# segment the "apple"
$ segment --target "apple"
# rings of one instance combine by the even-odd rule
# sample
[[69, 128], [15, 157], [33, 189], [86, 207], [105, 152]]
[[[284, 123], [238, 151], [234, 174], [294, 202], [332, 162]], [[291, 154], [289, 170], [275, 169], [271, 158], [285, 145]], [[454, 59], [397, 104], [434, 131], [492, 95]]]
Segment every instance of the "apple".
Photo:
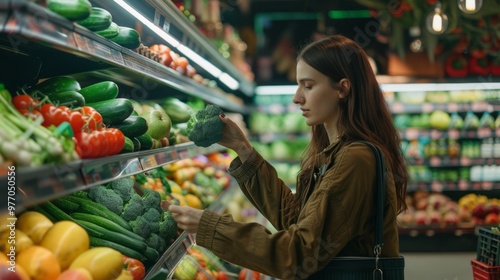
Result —
[[152, 149], [162, 148], [163, 147], [161, 142], [159, 142], [161, 141], [153, 138], [152, 141], [153, 142]]
[[441, 213], [437, 211], [434, 210], [429, 212], [429, 219], [431, 224], [437, 224], [441, 223], [442, 217]]
[[480, 219], [484, 219], [487, 214], [486, 207], [484, 204], [479, 204], [475, 206], [472, 211], [472, 215]]
[[146, 133], [154, 139], [160, 140], [165, 137], [169, 137], [172, 124], [170, 117], [166, 114], [165, 114], [158, 110], [149, 110], [141, 114], [142, 117], [145, 118], [148, 124], [148, 129]]
[[496, 204], [489, 204], [486, 208], [486, 210], [488, 214], [491, 213], [500, 214], [500, 206]]
[[62, 272], [57, 279], [58, 280], [92, 280], [93, 278], [89, 271], [83, 268], [71, 268], [73, 269], [68, 269]]
[[415, 213], [414, 220], [415, 218], [415, 223], [418, 225], [425, 225], [429, 223], [430, 222], [429, 220], [428, 213], [424, 210], [417, 210]]
[[5, 280], [22, 280], [22, 279], [16, 272], [9, 270], [9, 267], [5, 265], [1, 264], [0, 267], [0, 279]]
[[495, 224], [495, 225], [499, 223], [500, 222], [499, 215], [495, 213], [491, 213], [487, 214], [484, 220], [485, 224]]
[[457, 213], [453, 211], [450, 211], [446, 213], [443, 218], [443, 222], [448, 225], [457, 225], [459, 220], [458, 214]]

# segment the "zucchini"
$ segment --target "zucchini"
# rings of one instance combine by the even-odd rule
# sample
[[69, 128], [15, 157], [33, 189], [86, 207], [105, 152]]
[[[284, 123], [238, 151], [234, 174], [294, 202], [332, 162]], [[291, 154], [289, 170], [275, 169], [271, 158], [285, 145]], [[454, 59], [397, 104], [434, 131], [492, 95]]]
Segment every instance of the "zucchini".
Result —
[[147, 244], [139, 240], [126, 235], [112, 231], [88, 221], [81, 220], [75, 219], [77, 223], [86, 229], [88, 228], [92, 230], [89, 233], [89, 235], [111, 241], [115, 242], [122, 245], [139, 252], [144, 252], [147, 248]]
[[72, 219], [83, 221], [90, 222], [94, 224], [117, 233], [119, 233], [143, 242], [145, 242], [145, 239], [130, 230], [126, 229], [119, 225], [103, 217], [92, 214], [81, 212], [75, 212], [71, 214]]
[[105, 38], [110, 39], [116, 37], [119, 33], [119, 27], [116, 23], [112, 22], [109, 27], [103, 30], [93, 32]]
[[168, 97], [163, 100], [162, 106], [165, 111], [170, 118], [173, 124], [181, 123], [186, 122], [190, 119], [191, 116], [190, 111], [192, 111], [191, 107], [185, 103], [178, 99], [174, 97]]
[[131, 114], [133, 110], [133, 106], [129, 99], [123, 98], [117, 98], [115, 99], [107, 100], [91, 103], [87, 103], [86, 105], [91, 107], [100, 113], [103, 119], [103, 123], [107, 125], [116, 124], [121, 122], [128, 118]]
[[61, 198], [62, 199], [71, 201], [75, 203], [79, 204], [80, 208], [79, 207], [79, 212], [90, 214], [104, 218], [117, 224], [123, 228], [127, 230], [131, 231], [131, 227], [122, 217], [111, 211], [105, 206], [94, 201], [90, 199], [82, 198], [75, 196], [70, 195], [65, 197]]
[[79, 21], [77, 21], [78, 24], [92, 31], [98, 31], [107, 29], [111, 24], [112, 22], [112, 16], [110, 12], [102, 8], [96, 7], [92, 7], [92, 8], [91, 12], [89, 16], [83, 20]]
[[122, 245], [115, 242], [106, 240], [98, 237], [90, 236], [90, 246], [95, 247], [108, 247], [116, 250], [128, 257], [136, 259], [142, 262], [143, 262], [147, 259], [144, 255], [137, 251]]
[[119, 28], [118, 35], [110, 39], [112, 41], [118, 44], [123, 47], [131, 49], [134, 49], [140, 46], [141, 41], [139, 33], [134, 29], [129, 27], [119, 26]]
[[29, 89], [28, 93], [31, 94], [38, 92], [40, 92], [45, 95], [69, 91], [80, 91], [81, 87], [78, 81], [72, 77], [66, 76], [58, 76], [49, 78], [38, 84]]
[[159, 255], [158, 251], [153, 248], [148, 246], [146, 250], [143, 253], [146, 258], [147, 261], [150, 262], [154, 262], [159, 259]]
[[47, 0], [47, 8], [53, 12], [71, 21], [75, 21], [82, 20], [86, 18], [91, 14], [92, 8], [91, 3], [87, 0]]
[[118, 128], [125, 136], [130, 138], [139, 136], [147, 132], [148, 128], [148, 124], [145, 118], [138, 116], [134, 115], [130, 115], [129, 117], [122, 122], [114, 125], [112, 127]]
[[119, 90], [117, 84], [111, 81], [102, 81], [82, 88], [79, 92], [85, 99], [86, 103], [92, 103], [107, 100], [114, 99], [118, 96]]
[[134, 138], [137, 139], [140, 143], [140, 150], [148, 150], [152, 149], [153, 145], [153, 139], [149, 134], [145, 133], [141, 135]]
[[134, 142], [129, 138], [125, 136], [125, 141], [124, 146], [121, 151], [121, 153], [129, 153], [134, 151]]
[[72, 109], [77, 107], [81, 107], [85, 105], [86, 101], [83, 95], [76, 91], [65, 91], [63, 92], [51, 93], [47, 94], [48, 98], [54, 105], [63, 106], [61, 105], [66, 106]]

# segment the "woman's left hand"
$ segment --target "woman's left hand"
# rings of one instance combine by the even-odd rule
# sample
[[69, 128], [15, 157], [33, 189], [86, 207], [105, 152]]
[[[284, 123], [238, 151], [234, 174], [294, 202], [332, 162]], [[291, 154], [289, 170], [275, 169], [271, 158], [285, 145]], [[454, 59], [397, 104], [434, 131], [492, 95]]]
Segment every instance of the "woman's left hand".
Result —
[[177, 223], [177, 227], [191, 234], [193, 233], [197, 233], [199, 224], [204, 210], [197, 209], [190, 207], [186, 206], [168, 205], [170, 203], [165, 204], [166, 200], [162, 202], [162, 207], [167, 210], [171, 212], [174, 218]]

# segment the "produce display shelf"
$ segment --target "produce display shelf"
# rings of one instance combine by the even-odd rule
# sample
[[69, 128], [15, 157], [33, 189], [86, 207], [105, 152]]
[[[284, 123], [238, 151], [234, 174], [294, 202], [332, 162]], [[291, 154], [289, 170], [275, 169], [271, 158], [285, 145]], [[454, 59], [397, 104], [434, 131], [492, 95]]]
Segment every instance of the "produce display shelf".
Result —
[[[182, 232], [180, 235], [165, 252], [156, 263], [156, 264], [147, 271], [147, 274], [144, 279], [147, 280], [154, 276], [159, 269], [163, 268], [167, 268], [171, 273], [179, 262], [186, 254], [187, 250], [193, 245], [195, 244], [195, 238], [193, 235]], [[239, 190], [236, 182], [232, 177], [230, 186], [220, 194], [217, 198], [207, 209], [215, 212], [219, 214], [222, 214], [226, 208], [226, 206], [230, 200], [234, 197], [235, 192]]]
[[[123, 47], [67, 20], [52, 12], [36, 4], [23, 0], [0, 0], [0, 53], [0, 57], [8, 64], [16, 65], [18, 56], [32, 56], [32, 60], [39, 60], [40, 66], [40, 73], [34, 73], [32, 77], [26, 77], [27, 81], [21, 81], [17, 86], [21, 86], [25, 82], [31, 82], [37, 78], [84, 73], [98, 75], [101, 70], [107, 79], [114, 79], [118, 82], [127, 82], [136, 92], [157, 95], [161, 97], [174, 93], [186, 95], [194, 95], [228, 110], [236, 112], [244, 113], [248, 110], [244, 106], [230, 101], [226, 96], [183, 75], [172, 69]], [[141, 95], [142, 99], [149, 97]]]
[[427, 225], [423, 225], [421, 226], [417, 226], [398, 229], [399, 233], [400, 250], [404, 256], [404, 252], [475, 252], [478, 237], [475, 226], [468, 225], [444, 226], [446, 227]]
[[401, 137], [405, 140], [417, 140], [422, 138], [437, 139], [443, 138], [448, 139], [481, 139], [495, 137], [500, 137], [500, 128], [493, 129], [487, 128], [482, 128], [466, 130], [458, 130], [454, 129], [442, 130], [434, 129], [412, 128], [407, 128], [400, 131]]
[[417, 181], [409, 182], [408, 187], [408, 192], [421, 191], [430, 191], [434, 192], [451, 191], [472, 191], [495, 190], [500, 190], [500, 181], [471, 181], [467, 180], [449, 181], [442, 181], [434, 180], [427, 182], [422, 181], [422, 182]]
[[[133, 152], [104, 158], [83, 160], [68, 163], [49, 165], [33, 168], [20, 168], [15, 171], [16, 201], [15, 211], [20, 212], [30, 207], [51, 199], [67, 195], [73, 192], [109, 182], [143, 172], [179, 160], [192, 157], [197, 155], [223, 151], [225, 148], [217, 144], [204, 148], [196, 146], [191, 142], [147, 151]], [[6, 212], [8, 208], [7, 200], [1, 200], [0, 205], [0, 212]], [[11, 179], [3, 175], [0, 179], [1, 184], [7, 186]]]
[[[200, 32], [198, 28], [191, 22], [185, 16], [172, 1], [158, 0], [146, 0], [146, 2], [152, 6], [156, 11], [155, 18], [155, 22], [158, 26], [161, 21], [163, 30], [168, 26], [169, 33], [174, 34], [179, 34], [180, 38], [176, 38], [177, 40], [193, 49], [196, 53], [212, 63], [221, 70], [237, 80], [240, 85], [240, 91], [247, 96], [253, 96], [255, 87], [255, 84], [245, 79], [239, 71], [229, 60], [225, 58], [218, 52], [216, 48], [208, 38]], [[100, 0], [96, 2], [102, 2], [108, 0]]]
[[420, 104], [411, 104], [400, 102], [393, 102], [388, 104], [392, 113], [398, 113], [396, 114], [404, 113], [408, 114], [415, 113], [430, 113], [437, 110], [440, 110], [451, 113], [456, 112], [466, 112], [470, 111], [478, 113], [500, 111], [500, 105], [490, 103], [486, 101], [476, 101], [478, 102], [462, 103], [451, 102], [449, 103], [431, 103], [427, 102]]
[[500, 158], [479, 158], [461, 157], [433, 156], [428, 158], [422, 158], [408, 157], [406, 162], [410, 165], [418, 166], [441, 167], [447, 168], [448, 167], [467, 167], [479, 165], [500, 165]]

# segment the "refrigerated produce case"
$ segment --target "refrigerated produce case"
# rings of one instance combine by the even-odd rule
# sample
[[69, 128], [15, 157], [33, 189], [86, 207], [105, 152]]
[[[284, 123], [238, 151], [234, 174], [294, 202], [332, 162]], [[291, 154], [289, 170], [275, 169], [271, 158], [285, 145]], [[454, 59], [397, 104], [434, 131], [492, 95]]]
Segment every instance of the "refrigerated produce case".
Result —
[[[122, 25], [142, 30], [143, 43], [148, 42], [165, 44], [189, 58], [192, 65], [209, 83], [201, 83], [179, 72], [98, 35], [32, 2], [26, 1], [0, 0], [0, 59], [2, 66], [0, 73], [1, 82], [13, 93], [25, 85], [34, 85], [41, 79], [57, 76], [71, 76], [85, 84], [91, 84], [97, 81], [107, 80], [116, 82], [120, 88], [120, 95], [131, 99], [148, 100], [174, 96], [185, 101], [192, 97], [200, 98], [207, 103], [217, 105], [227, 112], [249, 114], [243, 102], [253, 95], [254, 85], [245, 79], [233, 65], [219, 54], [214, 47], [182, 13], [169, 1], [91, 1], [93, 6], [104, 7], [113, 15], [114, 20]], [[102, 158], [73, 161], [68, 163], [29, 168], [17, 168], [15, 181], [17, 189], [14, 208], [17, 214], [40, 203], [122, 178], [145, 172], [181, 160], [201, 155], [224, 151], [223, 147], [216, 144], [205, 149], [189, 142], [148, 151], [141, 151]], [[148, 271], [145, 280], [166, 269], [171, 272], [195, 241], [191, 235], [182, 233], [166, 251], [160, 253], [161, 257]], [[209, 208], [220, 213], [232, 192], [230, 187]], [[7, 213], [8, 203], [5, 198], [0, 204], [2, 214]], [[7, 175], [0, 177], [1, 184], [7, 186]], [[143, 11], [145, 16], [137, 15], [135, 11]], [[220, 72], [214, 74], [213, 68]], [[209, 62], [209, 67], [202, 61]]]

